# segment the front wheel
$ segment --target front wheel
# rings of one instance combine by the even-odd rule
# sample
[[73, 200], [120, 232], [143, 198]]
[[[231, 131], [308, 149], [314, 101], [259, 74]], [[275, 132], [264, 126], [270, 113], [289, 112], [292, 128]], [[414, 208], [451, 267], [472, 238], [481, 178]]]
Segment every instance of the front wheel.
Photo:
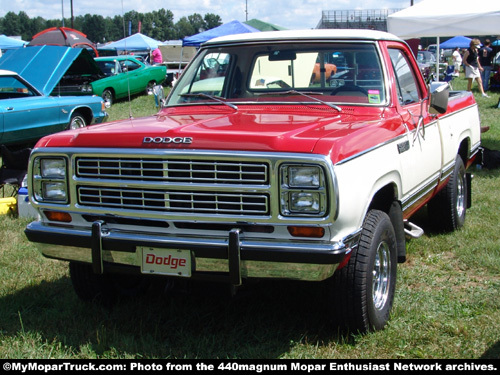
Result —
[[114, 99], [114, 95], [112, 90], [108, 88], [103, 91], [102, 95], [101, 95], [104, 101], [107, 108], [111, 107], [111, 106], [113, 103]]
[[351, 332], [365, 333], [371, 330], [382, 330], [388, 322], [394, 299], [397, 273], [397, 243], [394, 229], [389, 217], [385, 212], [377, 210], [370, 210], [364, 222], [358, 247], [354, 249], [347, 264], [336, 271], [332, 278], [328, 280], [329, 300], [335, 324]]
[[87, 126], [87, 122], [82, 114], [78, 112], [76, 112], [72, 114], [72, 115], [69, 123], [67, 129], [71, 130], [81, 128]]

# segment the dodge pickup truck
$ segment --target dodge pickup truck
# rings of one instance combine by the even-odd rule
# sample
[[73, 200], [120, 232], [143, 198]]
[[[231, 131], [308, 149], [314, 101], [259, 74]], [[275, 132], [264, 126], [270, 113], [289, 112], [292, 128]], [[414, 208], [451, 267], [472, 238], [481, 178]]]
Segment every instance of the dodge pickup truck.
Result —
[[471, 179], [467, 169], [474, 161], [480, 145], [480, 124], [478, 107], [471, 93], [451, 91], [446, 83], [435, 82], [427, 87], [408, 44], [391, 34], [365, 30], [312, 30], [251, 33], [217, 38], [204, 43], [154, 117], [121, 120], [47, 136], [39, 141], [30, 157], [28, 187], [32, 205], [39, 211], [40, 219], [29, 224], [25, 231], [29, 240], [35, 242], [44, 256], [68, 262], [71, 279], [77, 296], [88, 301], [104, 293], [141, 293], [153, 275], [164, 277], [166, 282], [219, 280], [230, 284], [232, 290], [253, 279], [274, 278], [315, 281], [327, 290], [328, 317], [338, 326], [356, 333], [382, 329], [388, 321], [395, 295], [397, 264], [406, 260], [406, 241], [424, 233], [410, 218], [425, 205], [435, 230], [452, 231], [462, 227], [471, 201]]

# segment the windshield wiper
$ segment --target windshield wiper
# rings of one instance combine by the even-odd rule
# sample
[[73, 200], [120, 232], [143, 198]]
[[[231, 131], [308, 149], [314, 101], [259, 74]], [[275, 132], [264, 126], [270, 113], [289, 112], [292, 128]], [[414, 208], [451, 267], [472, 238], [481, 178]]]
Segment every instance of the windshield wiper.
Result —
[[274, 93], [272, 94], [283, 95], [297, 94], [308, 98], [326, 105], [340, 112], [342, 112], [341, 108], [333, 104], [327, 102], [315, 97], [311, 96], [312, 95], [323, 95], [322, 93], [314, 92], [303, 92], [295, 90], [289, 90], [287, 91], [272, 92]]
[[238, 107], [235, 105], [224, 100], [224, 98], [217, 96], [210, 95], [205, 93], [183, 93], [185, 94], [180, 94], [181, 97], [199, 97], [206, 98], [219, 102], [228, 106], [237, 111]]

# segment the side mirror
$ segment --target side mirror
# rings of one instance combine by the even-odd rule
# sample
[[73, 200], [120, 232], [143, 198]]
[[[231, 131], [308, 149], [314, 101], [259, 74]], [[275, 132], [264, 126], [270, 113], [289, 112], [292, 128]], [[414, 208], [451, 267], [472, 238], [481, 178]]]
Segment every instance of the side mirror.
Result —
[[449, 95], [449, 90], [450, 88], [448, 82], [433, 82], [429, 85], [430, 105], [429, 112], [432, 114], [442, 114], [447, 111]]

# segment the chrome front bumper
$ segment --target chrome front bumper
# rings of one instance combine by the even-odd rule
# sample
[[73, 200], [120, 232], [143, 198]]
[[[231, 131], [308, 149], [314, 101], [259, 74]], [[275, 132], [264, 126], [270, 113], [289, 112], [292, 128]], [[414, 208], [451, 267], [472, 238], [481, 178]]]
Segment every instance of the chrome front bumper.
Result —
[[41, 253], [47, 257], [61, 260], [91, 263], [95, 273], [108, 272], [117, 267], [134, 272], [140, 271], [142, 260], [138, 247], [149, 247], [190, 250], [195, 259], [192, 272], [192, 278], [217, 278], [238, 286], [243, 278], [278, 278], [317, 281], [324, 280], [332, 276], [338, 265], [358, 244], [359, 231], [340, 242], [322, 243], [258, 241], [246, 239], [239, 229], [231, 230], [226, 238], [210, 238], [165, 236], [155, 234], [118, 231], [107, 229], [105, 223], [98, 221], [94, 222], [91, 231], [58, 226], [50, 226], [38, 221], [29, 224], [25, 231], [27, 238], [36, 243]]

